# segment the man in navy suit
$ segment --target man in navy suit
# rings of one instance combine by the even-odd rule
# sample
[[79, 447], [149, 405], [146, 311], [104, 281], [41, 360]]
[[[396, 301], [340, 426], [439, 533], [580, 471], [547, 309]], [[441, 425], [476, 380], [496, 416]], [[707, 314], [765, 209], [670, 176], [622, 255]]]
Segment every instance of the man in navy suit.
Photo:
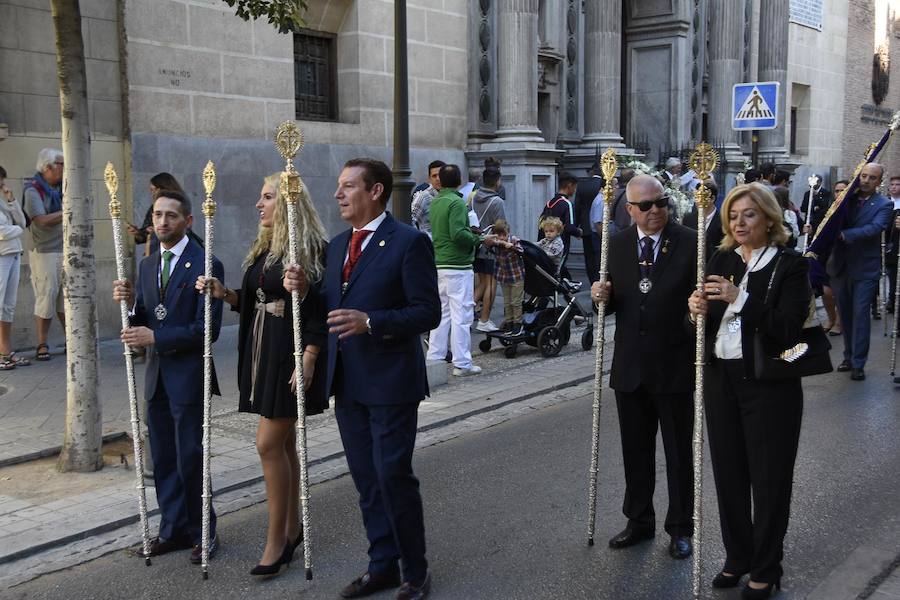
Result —
[[[418, 600], [427, 597], [431, 585], [425, 555], [423, 512], [418, 481], [412, 471], [412, 456], [416, 438], [418, 405], [429, 393], [420, 335], [438, 326], [441, 315], [433, 246], [427, 235], [397, 221], [385, 209], [392, 190], [392, 173], [384, 163], [370, 159], [355, 159], [346, 163], [339, 177], [336, 197], [341, 218], [353, 227], [334, 237], [327, 248], [325, 279], [319, 291], [327, 305], [329, 327], [327, 385], [335, 397], [335, 413], [350, 472], [359, 493], [359, 501], [369, 543], [367, 571], [340, 591], [343, 598], [357, 598], [400, 585], [397, 600]], [[285, 288], [305, 295], [309, 289], [306, 278], [295, 265], [285, 269]]]
[[844, 200], [850, 204], [846, 220], [834, 246], [828, 266], [828, 273], [835, 289], [843, 327], [844, 343], [844, 359], [837, 371], [851, 371], [851, 379], [858, 381], [865, 379], [864, 368], [867, 358], [870, 340], [870, 308], [876, 296], [881, 270], [881, 234], [889, 225], [893, 207], [891, 202], [876, 191], [883, 178], [883, 167], [876, 163], [870, 163], [862, 169], [856, 194]]
[[[181, 193], [167, 190], [156, 193], [152, 214], [154, 229], [160, 244], [159, 249], [141, 261], [136, 292], [129, 280], [114, 281], [113, 297], [117, 301], [125, 300], [132, 309], [129, 327], [122, 331], [121, 339], [132, 348], [150, 347], [145, 382], [145, 396], [156, 492], [161, 514], [159, 534], [150, 544], [150, 556], [191, 548], [191, 563], [201, 563], [202, 487], [202, 458], [204, 299], [195, 289], [194, 283], [204, 272], [204, 248], [186, 234], [192, 222], [190, 200]], [[222, 300], [213, 300], [213, 341], [218, 338], [222, 315]], [[213, 556], [218, 549], [215, 512], [211, 511], [209, 556]], [[213, 275], [221, 281], [224, 274], [222, 263], [213, 257]], [[219, 395], [218, 384], [213, 370], [213, 393]]]

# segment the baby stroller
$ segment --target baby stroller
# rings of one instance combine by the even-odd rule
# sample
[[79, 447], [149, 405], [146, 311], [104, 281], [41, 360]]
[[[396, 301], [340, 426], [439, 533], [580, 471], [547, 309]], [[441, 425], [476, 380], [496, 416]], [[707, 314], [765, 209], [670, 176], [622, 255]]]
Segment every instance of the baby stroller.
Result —
[[515, 358], [520, 342], [538, 348], [544, 358], [556, 356], [570, 339], [572, 321], [577, 317], [588, 322], [581, 338], [582, 349], [588, 351], [593, 345], [593, 312], [582, 308], [574, 296], [583, 284], [563, 278], [552, 261], [536, 243], [522, 240], [523, 260], [525, 268], [524, 287], [526, 299], [523, 303], [523, 326], [518, 336], [501, 331], [487, 333], [486, 338], [479, 343], [479, 349], [485, 353], [491, 351], [492, 341], [496, 340], [505, 347], [504, 354], [507, 358]]

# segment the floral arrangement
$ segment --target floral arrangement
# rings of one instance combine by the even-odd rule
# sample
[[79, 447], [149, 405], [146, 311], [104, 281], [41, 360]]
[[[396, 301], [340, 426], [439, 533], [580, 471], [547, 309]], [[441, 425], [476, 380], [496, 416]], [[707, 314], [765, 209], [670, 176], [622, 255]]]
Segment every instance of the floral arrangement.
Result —
[[[680, 178], [675, 177], [665, 184], [666, 192], [673, 202], [677, 219], [681, 221], [693, 208], [694, 203], [691, 195], [684, 192], [681, 188], [682, 183]], [[645, 163], [636, 159], [632, 159], [625, 163], [625, 167], [632, 169], [638, 174], [646, 174], [654, 177], [661, 178], [663, 172], [653, 169]]]

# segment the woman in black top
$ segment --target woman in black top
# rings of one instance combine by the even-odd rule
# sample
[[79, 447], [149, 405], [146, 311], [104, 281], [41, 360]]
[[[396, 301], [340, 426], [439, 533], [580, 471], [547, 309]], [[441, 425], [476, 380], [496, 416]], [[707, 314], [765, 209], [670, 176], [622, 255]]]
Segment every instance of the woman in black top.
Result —
[[758, 339], [768, 355], [774, 356], [796, 344], [811, 307], [812, 296], [806, 259], [784, 246], [789, 238], [777, 200], [768, 188], [756, 183], [733, 188], [722, 205], [724, 239], [708, 265], [704, 296], [696, 290], [688, 301], [692, 321], [699, 314], [708, 315], [705, 403], [712, 464], [717, 491], [723, 540], [727, 557], [722, 570], [712, 581], [713, 588], [735, 587], [746, 572], [751, 577], [741, 594], [744, 599], [767, 598], [779, 587], [782, 574], [783, 540], [788, 526], [793, 473], [801, 426], [803, 396], [800, 378], [772, 380], [755, 378], [754, 346]]
[[[266, 486], [269, 520], [266, 546], [261, 561], [250, 573], [256, 575], [270, 575], [278, 572], [282, 564], [290, 562], [294, 551], [303, 539], [298, 516], [299, 464], [296, 449], [295, 427], [297, 416], [294, 367], [291, 298], [282, 285], [283, 261], [287, 259], [288, 247], [287, 203], [278, 193], [280, 172], [266, 178], [256, 205], [261, 220], [258, 234], [244, 262], [245, 271], [241, 288], [236, 290], [227, 289], [216, 279], [197, 278], [197, 289], [201, 291], [208, 285], [214, 297], [223, 299], [240, 313], [238, 371], [239, 411], [260, 414], [256, 445], [261, 460]], [[318, 356], [326, 346], [327, 331], [323, 306], [317, 304], [317, 293], [308, 293], [302, 304], [304, 385], [306, 415], [320, 414], [329, 405], [325, 386], [327, 361]], [[298, 202], [298, 261], [311, 281], [318, 281], [323, 274], [325, 231], [305, 188], [301, 185], [303, 192]]]

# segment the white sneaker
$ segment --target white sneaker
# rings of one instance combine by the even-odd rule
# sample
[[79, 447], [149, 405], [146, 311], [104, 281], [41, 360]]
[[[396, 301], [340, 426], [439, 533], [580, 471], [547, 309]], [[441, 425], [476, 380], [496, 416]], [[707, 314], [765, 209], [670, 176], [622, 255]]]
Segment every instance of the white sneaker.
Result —
[[489, 332], [495, 332], [499, 330], [499, 327], [494, 324], [490, 319], [486, 321], [477, 321], [475, 328], [477, 331], [486, 333]]
[[473, 365], [467, 369], [455, 368], [452, 371], [452, 375], [459, 377], [463, 377], [475, 375], [480, 374], [482, 370], [479, 366]]

